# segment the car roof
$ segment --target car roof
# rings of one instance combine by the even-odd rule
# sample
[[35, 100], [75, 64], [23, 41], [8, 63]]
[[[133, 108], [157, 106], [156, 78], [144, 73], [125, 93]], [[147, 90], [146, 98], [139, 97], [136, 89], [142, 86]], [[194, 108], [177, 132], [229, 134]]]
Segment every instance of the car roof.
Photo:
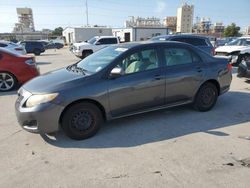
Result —
[[193, 46], [187, 43], [180, 42], [174, 41], [142, 41], [140, 42], [134, 42], [122, 43], [114, 45], [115, 46], [119, 47], [128, 48], [130, 49], [131, 48], [142, 46], [155, 46], [165, 44], [172, 45], [176, 45], [191, 46], [191, 47]]
[[153, 38], [174, 38], [172, 37], [185, 38], [183, 37], [187, 38], [185, 37], [191, 38], [195, 38], [208, 39], [208, 37], [206, 36], [197, 35], [191, 34], [177, 34], [173, 35], [161, 35]]
[[1, 47], [0, 48], [0, 52], [9, 53], [7, 54], [13, 55], [18, 57], [21, 56], [20, 54], [16, 53], [13, 51], [7, 48]]

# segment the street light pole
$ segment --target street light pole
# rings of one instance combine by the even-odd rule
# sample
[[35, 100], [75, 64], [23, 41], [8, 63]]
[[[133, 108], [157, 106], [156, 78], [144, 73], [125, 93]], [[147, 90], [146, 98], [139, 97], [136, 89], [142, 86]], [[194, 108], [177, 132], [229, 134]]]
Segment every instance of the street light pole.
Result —
[[86, 1], [86, 13], [87, 27], [89, 26], [88, 12], [88, 4], [87, 0]]

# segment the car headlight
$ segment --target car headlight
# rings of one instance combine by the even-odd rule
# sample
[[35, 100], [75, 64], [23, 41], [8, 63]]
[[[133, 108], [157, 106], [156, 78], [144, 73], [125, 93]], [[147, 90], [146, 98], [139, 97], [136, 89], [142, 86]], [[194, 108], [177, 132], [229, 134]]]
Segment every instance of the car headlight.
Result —
[[33, 107], [40, 104], [52, 101], [54, 99], [58, 96], [58, 93], [52, 93], [50, 94], [37, 94], [30, 96], [26, 102], [26, 107]]

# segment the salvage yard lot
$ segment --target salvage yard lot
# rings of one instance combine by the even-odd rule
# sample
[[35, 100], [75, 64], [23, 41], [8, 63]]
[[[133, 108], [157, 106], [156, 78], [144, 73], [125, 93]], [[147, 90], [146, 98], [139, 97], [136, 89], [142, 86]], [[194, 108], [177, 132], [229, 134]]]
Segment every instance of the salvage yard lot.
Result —
[[[1, 114], [0, 123], [0, 187], [134, 187], [250, 187], [250, 170], [245, 159], [250, 159], [250, 110], [250, 84], [243, 79], [238, 79], [234, 73], [230, 91], [219, 98], [217, 104], [211, 111], [203, 113], [195, 111], [188, 106], [158, 111], [125, 118], [106, 123], [97, 135], [87, 140], [75, 141], [67, 138], [61, 131], [54, 137], [41, 136], [37, 134], [32, 134], [22, 130], [18, 124], [15, 116], [14, 105], [16, 98], [16, 91], [0, 93]], [[52, 70], [69, 65], [79, 60], [65, 48], [60, 50], [49, 50], [40, 56], [35, 57], [42, 74]]]

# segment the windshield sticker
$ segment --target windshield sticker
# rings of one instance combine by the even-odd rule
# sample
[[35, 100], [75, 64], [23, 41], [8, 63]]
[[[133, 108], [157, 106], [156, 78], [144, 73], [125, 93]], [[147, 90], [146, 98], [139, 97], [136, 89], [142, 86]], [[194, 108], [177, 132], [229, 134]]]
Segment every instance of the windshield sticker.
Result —
[[115, 51], [124, 52], [128, 50], [127, 48], [116, 48]]

